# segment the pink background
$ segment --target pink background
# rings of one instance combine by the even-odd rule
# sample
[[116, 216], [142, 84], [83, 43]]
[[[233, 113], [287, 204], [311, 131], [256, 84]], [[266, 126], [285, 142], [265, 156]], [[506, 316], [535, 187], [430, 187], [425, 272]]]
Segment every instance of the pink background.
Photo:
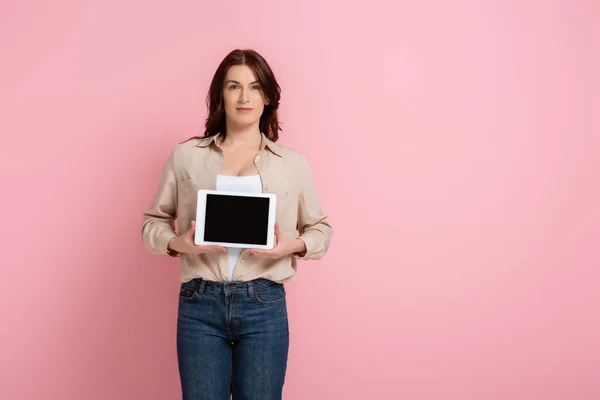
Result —
[[150, 203], [163, 162], [174, 144], [202, 130], [205, 114], [204, 98], [217, 63], [233, 48], [255, 48], [272, 64], [283, 89], [281, 142], [306, 154], [314, 169], [320, 195], [336, 229], [331, 250], [321, 262], [301, 262], [297, 279], [287, 287], [292, 336], [285, 400], [328, 399], [592, 400], [600, 398], [600, 253], [597, 246], [600, 238], [600, 109], [600, 3], [593, 1], [301, 1], [58, 1], [4, 1], [0, 6], [0, 108], [2, 204], [0, 398], [10, 400], [176, 399], [180, 394], [175, 348], [178, 260], [148, 255], [139, 240], [141, 213]]

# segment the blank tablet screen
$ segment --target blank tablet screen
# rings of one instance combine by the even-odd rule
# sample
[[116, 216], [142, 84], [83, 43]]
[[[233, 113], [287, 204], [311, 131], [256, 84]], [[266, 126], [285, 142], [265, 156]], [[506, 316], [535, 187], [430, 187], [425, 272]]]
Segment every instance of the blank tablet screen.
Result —
[[269, 198], [264, 198], [217, 194], [206, 194], [206, 205], [204, 235], [204, 241], [237, 243], [261, 245], [267, 245], [269, 210]]

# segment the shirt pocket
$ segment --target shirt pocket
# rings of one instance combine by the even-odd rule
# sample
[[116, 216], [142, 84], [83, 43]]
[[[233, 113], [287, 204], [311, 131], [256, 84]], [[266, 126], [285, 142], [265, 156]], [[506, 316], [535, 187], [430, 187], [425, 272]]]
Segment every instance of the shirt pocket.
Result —
[[297, 186], [290, 183], [285, 183], [275, 191], [277, 198], [277, 206], [276, 219], [280, 224], [280, 228], [287, 233], [295, 233], [295, 230], [297, 221], [298, 201], [299, 189]]

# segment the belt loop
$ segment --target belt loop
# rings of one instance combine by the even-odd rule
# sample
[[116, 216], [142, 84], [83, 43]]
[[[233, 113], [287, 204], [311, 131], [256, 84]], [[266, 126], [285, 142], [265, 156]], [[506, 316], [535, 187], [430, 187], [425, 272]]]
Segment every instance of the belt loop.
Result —
[[199, 291], [200, 294], [203, 294], [206, 286], [206, 281], [203, 279], [202, 279], [200, 284]]
[[247, 283], [248, 287], [248, 291], [249, 297], [254, 297], [254, 295], [253, 282], [250, 281]]

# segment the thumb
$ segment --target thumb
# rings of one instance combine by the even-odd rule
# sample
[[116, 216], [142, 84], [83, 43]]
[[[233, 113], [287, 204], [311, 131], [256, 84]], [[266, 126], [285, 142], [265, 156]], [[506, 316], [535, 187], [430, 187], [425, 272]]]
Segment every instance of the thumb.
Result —
[[188, 235], [192, 236], [194, 234], [195, 230], [196, 224], [194, 220], [192, 220], [191, 223], [191, 228], [187, 231]]
[[276, 237], [280, 237], [281, 234], [279, 226], [279, 223], [276, 223], [274, 229]]

